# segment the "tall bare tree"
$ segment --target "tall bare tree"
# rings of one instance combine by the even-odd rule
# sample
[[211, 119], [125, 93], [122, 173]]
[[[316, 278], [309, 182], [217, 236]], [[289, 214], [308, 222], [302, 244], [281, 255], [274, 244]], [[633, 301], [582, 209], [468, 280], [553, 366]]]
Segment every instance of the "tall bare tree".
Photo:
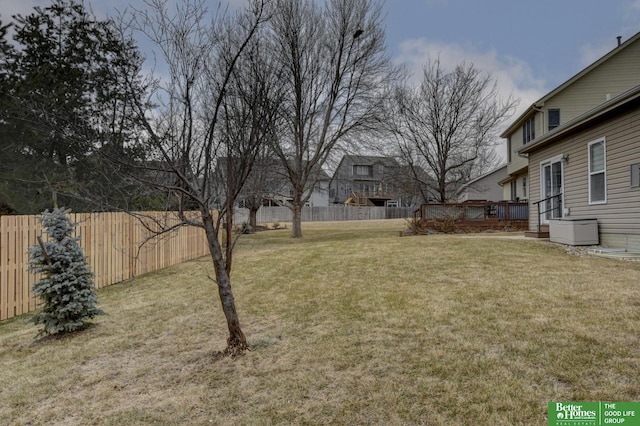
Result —
[[381, 15], [381, 3], [371, 0], [328, 0], [321, 5], [307, 0], [277, 0], [270, 26], [273, 38], [273, 55], [281, 66], [280, 70], [286, 89], [281, 105], [281, 116], [283, 127], [273, 145], [274, 151], [280, 160], [290, 183], [292, 194], [291, 208], [293, 213], [292, 238], [302, 237], [301, 220], [301, 209], [309, 199], [323, 166], [335, 148], [357, 138], [362, 133], [375, 130], [383, 109], [382, 90], [398, 73], [386, 54], [384, 28]]
[[[450, 194], [495, 163], [496, 156], [494, 149], [497, 139], [497, 126], [512, 114], [517, 102], [510, 97], [505, 100], [498, 98], [497, 84], [489, 75], [485, 75], [472, 64], [460, 64], [451, 73], [444, 70], [438, 59], [424, 66], [422, 84], [416, 88], [397, 88], [388, 122], [397, 138], [400, 157], [411, 169], [427, 193], [434, 194], [441, 203], [447, 201]], [[420, 175], [430, 177], [420, 180]]]
[[[223, 167], [217, 167], [218, 174], [216, 182], [222, 185], [226, 205], [218, 207], [226, 213], [226, 242], [233, 242], [233, 212], [237, 199], [246, 195], [248, 185], [255, 183], [256, 174], [265, 177], [264, 170], [265, 152], [269, 152], [269, 142], [273, 140], [277, 131], [276, 125], [278, 120], [278, 105], [283, 94], [281, 81], [277, 78], [276, 65], [272, 59], [269, 50], [262, 41], [264, 33], [263, 28], [258, 28], [255, 36], [248, 44], [233, 71], [230, 83], [225, 90], [221, 111], [222, 124], [220, 134], [226, 148], [226, 160]], [[226, 243], [227, 268], [230, 273], [233, 244]], [[234, 49], [228, 49], [228, 54]]]
[[[231, 17], [219, 14], [212, 17], [206, 9], [204, 0], [186, 0], [170, 11], [165, 0], [147, 0], [148, 10], [134, 12], [130, 25], [154, 43], [158, 53], [158, 68], [165, 70], [162, 78], [151, 81], [149, 102], [137, 103], [136, 118], [146, 131], [142, 141], [151, 159], [143, 163], [145, 182], [168, 196], [178, 213], [170, 220], [157, 221], [154, 225], [162, 232], [181, 226], [196, 226], [204, 229], [215, 273], [215, 280], [229, 332], [226, 353], [233, 355], [249, 348], [240, 324], [230, 279], [233, 243], [232, 228], [232, 207], [251, 168], [259, 147], [272, 131], [270, 122], [274, 116], [265, 69], [256, 66], [255, 56], [262, 53], [256, 37], [267, 16], [266, 0], [252, 0], [247, 9]], [[220, 238], [226, 225], [226, 238]], [[151, 100], [155, 100], [155, 107], [150, 108]]]

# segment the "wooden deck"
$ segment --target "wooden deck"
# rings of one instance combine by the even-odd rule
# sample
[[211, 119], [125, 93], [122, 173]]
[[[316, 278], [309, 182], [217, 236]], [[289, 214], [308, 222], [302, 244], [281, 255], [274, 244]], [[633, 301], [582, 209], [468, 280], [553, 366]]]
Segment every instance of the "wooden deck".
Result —
[[362, 191], [352, 192], [349, 197], [343, 204], [353, 206], [385, 206], [387, 201], [394, 199], [394, 194], [387, 191], [379, 190], [381, 191], [375, 190], [377, 191]]
[[527, 230], [529, 226], [529, 207], [527, 202], [502, 202], [470, 201], [462, 203], [453, 203], [423, 204], [414, 213], [414, 219], [419, 220], [422, 226], [447, 232], [460, 231], [487, 230], [491, 229], [498, 230]]

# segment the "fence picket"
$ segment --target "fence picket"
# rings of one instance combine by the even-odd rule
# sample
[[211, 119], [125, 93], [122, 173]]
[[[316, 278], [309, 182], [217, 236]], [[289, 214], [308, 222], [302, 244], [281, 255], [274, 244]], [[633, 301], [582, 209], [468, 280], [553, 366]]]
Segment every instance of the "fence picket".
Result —
[[[96, 287], [100, 288], [132, 278], [142, 273], [165, 267], [208, 254], [206, 238], [201, 228], [191, 227], [182, 227], [171, 236], [155, 237], [140, 250], [140, 256], [136, 259], [138, 248], [145, 240], [149, 234], [137, 219], [126, 213], [80, 213], [72, 215], [71, 219], [77, 223], [76, 232], [94, 275]], [[0, 321], [37, 309], [39, 302], [31, 291], [33, 284], [38, 278], [35, 274], [28, 272], [28, 248], [36, 244], [37, 237], [43, 233], [36, 215], [22, 216], [6, 216], [0, 216]], [[164, 212], [154, 212], [154, 220], [162, 220]]]
[[[393, 207], [359, 206], [331, 205], [333, 206], [304, 206], [302, 212], [302, 221], [338, 221], [361, 220], [400, 219], [411, 218], [417, 207]], [[292, 222], [292, 212], [290, 208], [282, 206], [271, 207], [263, 206], [257, 212], [256, 219], [258, 223], [288, 222]], [[249, 218], [249, 210], [245, 208], [235, 210], [233, 221], [234, 225], [240, 225], [244, 222], [248, 222]]]
[[[0, 282], [8, 282], [9, 277], [8, 266], [8, 255], [6, 252], [8, 249], [8, 221], [0, 221]], [[0, 286], [0, 321], [8, 318], [9, 303], [8, 302], [8, 285]]]

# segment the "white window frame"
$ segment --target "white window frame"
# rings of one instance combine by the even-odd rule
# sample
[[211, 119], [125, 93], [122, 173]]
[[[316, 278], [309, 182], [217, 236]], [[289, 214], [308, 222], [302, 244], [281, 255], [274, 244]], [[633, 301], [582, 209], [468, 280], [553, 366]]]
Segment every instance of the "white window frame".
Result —
[[[561, 181], [560, 184], [560, 194], [563, 194], [560, 198], [561, 202], [557, 209], [560, 216], [554, 217], [547, 217], [549, 216], [553, 216], [553, 212], [544, 213], [541, 218], [541, 222], [545, 224], [549, 223], [549, 218], [558, 219], [564, 215], [565, 197], [565, 166], [562, 154], [541, 161], [539, 165], [540, 171], [540, 187], [540, 199], [546, 198], [547, 194], [545, 192], [544, 168], [548, 165], [552, 167], [555, 162], [560, 164]], [[549, 210], [549, 200], [541, 205], [541, 210]]]
[[[354, 176], [358, 176], [371, 177], [372, 175], [372, 166], [370, 165], [354, 165], [353, 168], [353, 174]], [[364, 173], [361, 172], [366, 172]]]
[[[606, 150], [606, 138], [602, 137], [589, 143], [588, 146], [588, 191], [589, 203], [590, 205], [605, 204], [607, 203], [607, 171]], [[603, 148], [603, 170], [593, 171], [591, 169], [591, 147], [597, 144], [602, 144]], [[592, 176], [598, 175], [601, 174], [604, 176], [604, 199], [600, 200], [592, 200]]]

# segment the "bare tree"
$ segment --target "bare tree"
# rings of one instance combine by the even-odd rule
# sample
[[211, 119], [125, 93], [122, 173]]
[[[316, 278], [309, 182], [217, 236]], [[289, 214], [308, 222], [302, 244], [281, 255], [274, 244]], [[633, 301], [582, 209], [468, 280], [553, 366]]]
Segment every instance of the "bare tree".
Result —
[[301, 209], [309, 199], [323, 166], [335, 148], [357, 138], [362, 133], [375, 130], [380, 120], [384, 103], [381, 95], [382, 90], [398, 73], [387, 56], [380, 3], [372, 0], [327, 0], [322, 6], [307, 0], [277, 0], [271, 25], [274, 57], [281, 65], [280, 71], [286, 90], [281, 105], [282, 128], [273, 144], [273, 150], [281, 162], [291, 187], [292, 199], [290, 207], [293, 213], [292, 238], [302, 237], [301, 220]]
[[[186, 0], [170, 12], [165, 0], [147, 0], [148, 10], [134, 12], [130, 25], [154, 43], [158, 53], [158, 67], [164, 71], [163, 78], [151, 81], [149, 101], [155, 100], [155, 107], [150, 108], [148, 103], [136, 103], [136, 118], [144, 129], [143, 144], [150, 159], [139, 166], [145, 168], [145, 182], [168, 196], [177, 212], [171, 221], [154, 222], [155, 230], [162, 233], [180, 226], [197, 226], [205, 231], [220, 299], [229, 331], [226, 353], [232, 356], [249, 348], [240, 325], [230, 279], [233, 243], [232, 228], [232, 207], [251, 168], [261, 143], [272, 129], [269, 123], [274, 114], [268, 92], [268, 79], [252, 65], [260, 49], [256, 37], [266, 18], [265, 0], [252, 0], [247, 9], [231, 18], [220, 13], [211, 18], [203, 0]], [[226, 225], [226, 238], [219, 238]], [[224, 173], [217, 172], [223, 166]]]
[[494, 149], [497, 139], [497, 126], [512, 114], [517, 102], [510, 98], [501, 101], [498, 97], [496, 82], [472, 65], [460, 64], [451, 72], [447, 72], [442, 68], [439, 60], [431, 61], [424, 67], [422, 84], [416, 88], [398, 88], [388, 121], [397, 139], [400, 157], [409, 167], [422, 188], [426, 200], [432, 193], [442, 203], [461, 186], [495, 164], [496, 156]]
[[[271, 58], [269, 50], [262, 41], [263, 35], [262, 29], [258, 28], [255, 36], [248, 44], [234, 69], [229, 84], [225, 90], [222, 106], [222, 124], [220, 132], [226, 149], [224, 167], [218, 167], [218, 182], [223, 184], [225, 205], [220, 207], [226, 214], [226, 241], [233, 242], [233, 212], [237, 199], [247, 193], [247, 185], [255, 184], [256, 174], [266, 177], [264, 170], [265, 152], [269, 152], [269, 142], [275, 138], [278, 115], [278, 105], [282, 96], [282, 86], [276, 72], [274, 62]], [[230, 273], [233, 244], [227, 244], [226, 249], [227, 268]], [[227, 54], [231, 53], [234, 49], [228, 49]]]
[[282, 175], [280, 163], [272, 153], [268, 146], [264, 146], [261, 150], [256, 159], [251, 173], [245, 183], [240, 198], [242, 203], [249, 211], [249, 225], [253, 228], [257, 228], [257, 212], [266, 200], [277, 202], [282, 189], [286, 184], [286, 178]]

